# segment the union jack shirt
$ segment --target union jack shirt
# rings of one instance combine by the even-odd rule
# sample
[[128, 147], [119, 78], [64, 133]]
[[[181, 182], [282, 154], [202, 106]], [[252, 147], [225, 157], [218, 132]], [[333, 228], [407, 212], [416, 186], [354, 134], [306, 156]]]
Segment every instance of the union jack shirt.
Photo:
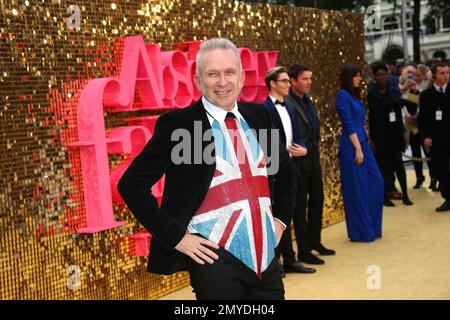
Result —
[[238, 110], [237, 105], [231, 110], [236, 119], [224, 119], [227, 112], [213, 105], [203, 97], [202, 101], [208, 115], [213, 133], [215, 146], [216, 170], [207, 194], [200, 207], [192, 218], [188, 226], [188, 232], [197, 233], [228, 251], [256, 274], [260, 278], [263, 271], [267, 269], [274, 257], [274, 249], [276, 245], [276, 240], [267, 175], [265, 157], [256, 137]]

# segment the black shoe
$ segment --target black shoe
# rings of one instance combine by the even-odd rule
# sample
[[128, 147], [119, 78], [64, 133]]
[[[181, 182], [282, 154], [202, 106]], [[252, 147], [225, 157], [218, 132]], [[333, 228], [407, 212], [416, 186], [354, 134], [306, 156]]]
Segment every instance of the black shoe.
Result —
[[416, 183], [413, 188], [413, 189], [417, 189], [421, 188], [422, 185], [425, 180], [425, 177], [419, 177], [418, 179], [417, 177]]
[[316, 269], [311, 268], [307, 268], [297, 261], [294, 261], [292, 264], [283, 266], [286, 273], [315, 273], [316, 271]]
[[403, 200], [403, 204], [409, 206], [413, 205], [413, 204], [410, 199], [406, 196], [407, 197], [403, 197], [402, 202]]
[[317, 251], [320, 255], [325, 256], [329, 256], [334, 255], [336, 254], [335, 250], [328, 249], [325, 247], [320, 243], [320, 244], [310, 247], [314, 250]]
[[384, 206], [390, 207], [394, 207], [395, 205], [389, 198], [385, 198], [384, 201]]
[[392, 191], [387, 193], [386, 194], [385, 198], [386, 197], [390, 199], [397, 200], [401, 200], [403, 196], [402, 193], [401, 193], [397, 191]]
[[437, 179], [431, 179], [429, 187], [429, 189], [433, 191], [437, 190], [437, 181], [438, 183]]
[[310, 252], [309, 253], [301, 255], [299, 255], [299, 261], [309, 264], [318, 265], [322, 265], [326, 262], [325, 261], [317, 257]]
[[450, 211], [450, 205], [448, 201], [445, 201], [441, 206], [435, 209], [436, 212], [439, 212]]

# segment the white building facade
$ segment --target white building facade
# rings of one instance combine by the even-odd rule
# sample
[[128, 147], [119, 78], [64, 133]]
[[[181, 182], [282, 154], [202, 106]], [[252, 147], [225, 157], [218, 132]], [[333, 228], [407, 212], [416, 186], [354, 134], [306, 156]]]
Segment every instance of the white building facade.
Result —
[[[401, 8], [402, 0], [397, 0], [397, 5], [385, 1], [377, 0], [373, 8], [375, 16], [377, 20], [372, 19], [372, 23], [368, 23], [370, 18], [369, 12], [366, 13], [365, 42], [365, 56], [368, 63], [378, 60], [384, 60], [392, 62], [403, 61], [404, 51], [402, 32], [402, 17]], [[433, 59], [450, 59], [450, 12], [446, 12], [443, 17], [434, 17], [431, 23], [426, 25], [422, 22], [430, 9], [427, 0], [422, 0], [420, 17], [421, 25], [420, 41], [421, 57], [421, 61], [427, 61]], [[413, 42], [412, 31], [413, 1], [407, 1], [406, 13], [407, 39], [409, 61], [413, 61]]]

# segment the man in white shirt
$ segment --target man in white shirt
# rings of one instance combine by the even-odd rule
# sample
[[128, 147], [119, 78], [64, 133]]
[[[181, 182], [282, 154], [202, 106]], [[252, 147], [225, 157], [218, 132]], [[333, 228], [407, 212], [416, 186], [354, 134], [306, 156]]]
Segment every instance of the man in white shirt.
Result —
[[[290, 79], [286, 69], [283, 67], [279, 66], [271, 69], [266, 73], [265, 80], [266, 85], [269, 91], [269, 95], [263, 105], [270, 113], [274, 127], [279, 130], [281, 144], [285, 146], [295, 164], [297, 176], [300, 174], [300, 158], [306, 155], [307, 151], [298, 134], [298, 125], [296, 111], [294, 107], [285, 103], [284, 98], [289, 94], [290, 84]], [[309, 273], [315, 273], [315, 269], [304, 267], [300, 262], [295, 259], [295, 253], [293, 249], [291, 237], [291, 229], [289, 224], [281, 239], [276, 251], [278, 260], [282, 254], [283, 258], [282, 276], [284, 276], [284, 272]]]

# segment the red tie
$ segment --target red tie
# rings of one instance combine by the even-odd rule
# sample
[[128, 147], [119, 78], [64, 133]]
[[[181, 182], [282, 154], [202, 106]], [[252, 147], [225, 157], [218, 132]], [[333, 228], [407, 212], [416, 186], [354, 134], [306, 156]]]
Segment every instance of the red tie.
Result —
[[261, 279], [261, 269], [263, 249], [263, 228], [261, 216], [261, 209], [259, 203], [258, 196], [265, 196], [270, 197], [268, 190], [267, 177], [256, 177], [252, 175], [248, 156], [249, 152], [246, 149], [237, 125], [237, 120], [234, 114], [228, 111], [225, 121], [228, 133], [232, 141], [242, 177], [242, 184], [244, 192], [248, 193], [252, 220], [254, 241], [257, 266], [257, 276]]

